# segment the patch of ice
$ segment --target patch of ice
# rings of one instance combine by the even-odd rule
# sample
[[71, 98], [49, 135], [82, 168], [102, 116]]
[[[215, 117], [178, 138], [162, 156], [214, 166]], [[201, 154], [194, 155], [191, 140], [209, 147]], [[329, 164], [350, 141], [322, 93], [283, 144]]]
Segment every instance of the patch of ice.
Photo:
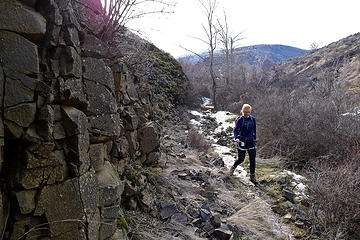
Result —
[[306, 185], [305, 185], [302, 183], [298, 183], [296, 187], [296, 189], [298, 189], [300, 191], [304, 192], [306, 189]]
[[191, 110], [188, 112], [195, 116], [203, 117], [207, 116], [206, 115], [194, 110]]
[[202, 123], [194, 119], [191, 119], [190, 122], [192, 125], [198, 126], [202, 126]]
[[306, 180], [306, 178], [293, 172], [287, 170], [283, 170], [282, 173], [285, 174], [292, 176], [294, 180], [295, 180], [299, 181]]
[[229, 112], [225, 111], [219, 111], [210, 115], [211, 117], [215, 118], [215, 119], [218, 124], [221, 124], [215, 129], [215, 133], [218, 133], [222, 131], [227, 129], [229, 127], [233, 128], [234, 126], [234, 122], [232, 121], [226, 121], [228, 120], [236, 117], [238, 115], [235, 115]]

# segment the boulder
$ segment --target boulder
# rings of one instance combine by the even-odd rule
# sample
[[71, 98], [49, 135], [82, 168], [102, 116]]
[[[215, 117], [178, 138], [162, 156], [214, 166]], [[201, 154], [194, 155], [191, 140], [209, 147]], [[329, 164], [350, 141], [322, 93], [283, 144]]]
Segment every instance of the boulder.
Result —
[[90, 125], [90, 129], [89, 131], [94, 134], [103, 136], [108, 137], [112, 137], [114, 138], [121, 135], [122, 131], [122, 120], [121, 120], [119, 115], [117, 114], [105, 114], [105, 115], [89, 117]]
[[211, 222], [215, 229], [218, 228], [222, 227], [221, 226], [221, 215], [217, 213], [215, 214], [211, 217]]
[[[77, 178], [70, 179], [60, 184], [49, 186], [45, 186], [41, 191], [39, 203], [44, 212], [49, 224], [51, 235], [52, 238], [61, 239], [87, 239], [86, 234], [86, 228], [85, 230], [87, 216], [85, 211], [90, 210], [90, 214], [96, 209], [97, 199], [97, 195], [95, 189], [96, 189], [95, 178], [89, 174], [83, 177], [81, 181]], [[56, 204], [53, 203], [56, 198]]]
[[129, 153], [129, 143], [125, 136], [120, 137], [122, 138], [117, 139], [114, 143], [113, 150], [112, 148], [111, 155], [114, 157], [119, 158], [123, 158], [128, 157]]
[[55, 124], [54, 122], [53, 131], [53, 136], [55, 140], [58, 140], [66, 138], [66, 135], [65, 130], [61, 123], [60, 122], [56, 122]]
[[162, 207], [159, 214], [161, 220], [165, 220], [171, 217], [176, 213], [178, 212], [178, 210], [175, 204], [171, 203], [164, 203]]
[[64, 37], [65, 43], [69, 46], [75, 47], [76, 48], [80, 46], [80, 43], [79, 36], [78, 32], [76, 28], [72, 26], [67, 26], [64, 30]]
[[[34, 42], [41, 40], [45, 34], [46, 30], [46, 21], [44, 17], [33, 9], [27, 7], [16, 1], [12, 0], [2, 0], [0, 3], [0, 29], [18, 33], [24, 36]], [[33, 5], [34, 1], [27, 0], [26, 3]]]
[[138, 136], [140, 144], [140, 148], [142, 152], [146, 154], [151, 152], [157, 149], [160, 145], [160, 140], [158, 134], [158, 132], [153, 122], [148, 122], [142, 127], [138, 130]]
[[24, 75], [20, 80], [13, 78], [9, 77], [6, 79], [5, 88], [4, 106], [7, 107], [13, 106], [21, 103], [28, 102], [32, 102], [34, 99], [34, 92], [37, 81], [36, 79], [31, 78]]
[[36, 107], [36, 103], [23, 103], [25, 104], [21, 104], [5, 109], [4, 114], [4, 118], [11, 121], [15, 122], [17, 124], [22, 127], [29, 127], [31, 123], [35, 120]]
[[85, 70], [83, 75], [85, 79], [101, 84], [105, 86], [109, 89], [113, 91], [115, 90], [114, 80], [113, 75], [111, 70], [105, 63], [102, 59], [90, 58], [85, 58], [83, 61], [83, 65]]
[[24, 133], [23, 128], [12, 122], [5, 119], [4, 122], [4, 131], [9, 139], [20, 139], [23, 134]]
[[102, 206], [107, 206], [114, 205], [120, 203], [121, 199], [121, 196], [124, 190], [124, 186], [123, 182], [121, 182], [114, 169], [109, 162], [106, 161], [101, 169], [97, 172], [96, 171], [96, 176], [98, 181], [99, 191], [99, 205]]
[[288, 189], [285, 189], [283, 192], [283, 194], [284, 198], [291, 202], [292, 203], [296, 202], [295, 201], [295, 193], [292, 191]]
[[76, 108], [82, 109], [85, 108], [89, 104], [84, 91], [84, 87], [81, 79], [71, 78], [67, 78], [66, 82], [63, 78], [59, 78], [58, 81], [60, 88], [60, 90], [56, 100], [59, 103], [63, 105], [72, 106]]
[[160, 152], [152, 152], [148, 154], [144, 163], [146, 165], [151, 165], [155, 163], [157, 163], [160, 158]]
[[85, 132], [74, 136], [68, 139], [67, 144], [67, 145], [69, 152], [67, 156], [69, 162], [71, 162], [75, 168], [71, 169], [73, 170], [72, 175], [77, 176], [82, 175], [90, 169], [90, 160], [88, 152], [90, 144], [90, 141], [89, 134], [86, 130]]
[[134, 109], [130, 108], [129, 108], [125, 110], [124, 111], [122, 114], [123, 120], [124, 118], [125, 125], [125, 129], [128, 130], [136, 130], [138, 128], [139, 124], [139, 118]]
[[84, 42], [82, 46], [82, 54], [86, 57], [100, 58], [104, 58], [108, 53], [108, 48], [105, 44], [104, 42], [92, 35], [88, 34], [87, 34], [84, 39]]
[[171, 222], [177, 224], [183, 224], [185, 225], [187, 223], [188, 219], [187, 215], [183, 213], [175, 213], [175, 214], [171, 216]]
[[18, 73], [26, 74], [31, 75], [35, 75], [39, 73], [39, 60], [37, 46], [33, 43], [21, 36], [15, 33], [11, 32], [4, 31], [0, 31], [0, 58], [3, 62], [4, 70], [6, 77], [18, 76]]
[[68, 46], [67, 45], [62, 52], [60, 59], [60, 72], [63, 77], [68, 78], [80, 78], [82, 75], [82, 68], [81, 57], [73, 47]]
[[73, 136], [79, 134], [84, 134], [87, 130], [88, 124], [88, 120], [85, 114], [81, 111], [73, 107], [65, 106], [62, 107], [63, 117], [64, 121], [63, 122], [64, 127], [66, 131], [67, 136]]
[[101, 84], [96, 83], [92, 81], [85, 80], [84, 83], [85, 81], [86, 90], [89, 102], [89, 106], [87, 107], [87, 111], [91, 114], [112, 114], [116, 112], [117, 108], [117, 106], [115, 102], [115, 99], [112, 93], [108, 88]]
[[95, 171], [100, 171], [104, 164], [105, 150], [105, 149], [103, 144], [91, 144], [90, 147], [89, 154], [91, 166], [93, 167]]
[[227, 240], [231, 239], [232, 235], [232, 232], [228, 229], [224, 227], [224, 228], [215, 229], [215, 234], [217, 238], [215, 239], [222, 240]]
[[20, 209], [21, 214], [27, 214], [32, 212], [35, 208], [35, 200], [36, 190], [30, 190], [28, 191], [19, 191], [15, 193], [16, 198]]

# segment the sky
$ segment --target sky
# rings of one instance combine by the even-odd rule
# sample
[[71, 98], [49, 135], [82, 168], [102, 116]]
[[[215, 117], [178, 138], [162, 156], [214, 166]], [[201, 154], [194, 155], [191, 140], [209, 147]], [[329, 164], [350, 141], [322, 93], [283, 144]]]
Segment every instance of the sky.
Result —
[[[238, 42], [239, 47], [260, 44], [280, 44], [309, 50], [312, 43], [316, 43], [318, 47], [322, 47], [360, 31], [360, 16], [359, 12], [360, 6], [360, 0], [218, 0], [216, 16], [222, 22], [225, 11], [227, 16], [229, 28], [233, 35], [240, 33], [243, 39]], [[207, 45], [196, 38], [206, 39], [202, 24], [206, 24], [206, 18], [197, 0], [173, 0], [177, 2], [172, 14], [149, 15], [143, 18], [130, 22], [128, 26], [139, 31], [142, 37], [152, 42], [159, 48], [169, 53], [177, 58], [191, 53], [183, 48], [199, 53], [207, 51]]]

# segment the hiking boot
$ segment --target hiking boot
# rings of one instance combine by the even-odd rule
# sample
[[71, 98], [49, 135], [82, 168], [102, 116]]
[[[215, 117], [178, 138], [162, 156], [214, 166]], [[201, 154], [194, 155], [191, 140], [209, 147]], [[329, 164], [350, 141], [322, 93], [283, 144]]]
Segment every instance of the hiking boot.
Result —
[[254, 184], [256, 185], [259, 184], [257, 180], [256, 179], [255, 174], [251, 174], [250, 177], [250, 181]]
[[232, 167], [231, 166], [229, 174], [231, 177], [234, 173], [235, 169], [236, 168]]

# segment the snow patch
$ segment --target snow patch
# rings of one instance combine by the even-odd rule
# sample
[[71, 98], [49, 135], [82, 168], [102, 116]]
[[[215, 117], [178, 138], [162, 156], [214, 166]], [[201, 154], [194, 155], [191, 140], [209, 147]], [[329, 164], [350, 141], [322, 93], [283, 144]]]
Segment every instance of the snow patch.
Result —
[[210, 117], [215, 118], [216, 122], [220, 125], [215, 129], [215, 133], [218, 133], [225, 130], [230, 127], [233, 128], [234, 126], [234, 122], [232, 121], [228, 121], [226, 120], [233, 119], [238, 115], [235, 115], [229, 112], [225, 111], [218, 111], [218, 112], [211, 114], [210, 113]]

